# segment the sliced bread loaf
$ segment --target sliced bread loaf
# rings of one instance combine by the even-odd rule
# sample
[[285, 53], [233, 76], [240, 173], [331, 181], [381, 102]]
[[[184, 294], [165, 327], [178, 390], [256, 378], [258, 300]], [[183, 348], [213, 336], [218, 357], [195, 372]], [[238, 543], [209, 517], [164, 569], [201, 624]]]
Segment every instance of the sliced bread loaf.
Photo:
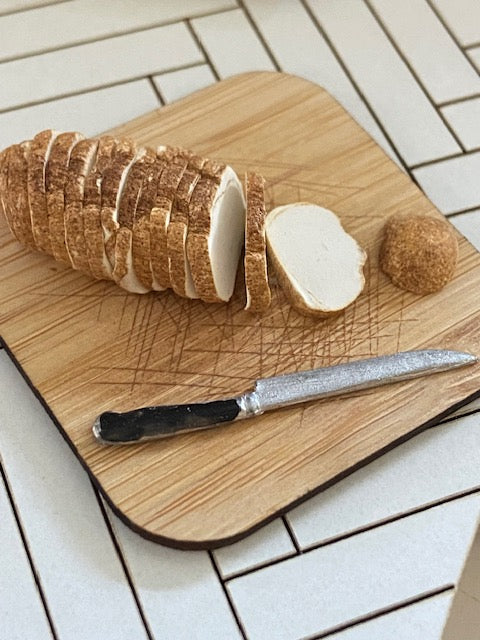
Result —
[[245, 202], [241, 184], [232, 168], [224, 165], [218, 165], [212, 168], [212, 163], [206, 163], [202, 177], [196, 184], [190, 203], [189, 214], [189, 225], [187, 239], [187, 254], [196, 291], [202, 300], [208, 302], [228, 301], [234, 290], [237, 268], [244, 241], [245, 217]]
[[265, 231], [265, 221], [266, 215], [264, 193], [265, 179], [261, 175], [254, 173], [245, 173], [246, 210], [244, 266], [246, 291], [246, 304], [245, 309], [255, 313], [262, 313], [271, 305], [271, 293], [268, 280]]
[[84, 216], [83, 207], [86, 177], [91, 171], [95, 163], [98, 144], [98, 140], [87, 139], [78, 142], [73, 149], [70, 158], [67, 177], [64, 190], [65, 204], [65, 241], [70, 260], [73, 268], [89, 274], [89, 269], [83, 222]]
[[41, 132], [36, 135], [31, 142], [28, 164], [27, 186], [33, 237], [37, 248], [53, 256], [52, 244], [50, 237], [47, 203], [46, 188], [46, 169], [52, 147], [59, 133], [49, 129]]
[[302, 313], [321, 316], [328, 316], [338, 312], [353, 302], [361, 292], [364, 286], [363, 266], [366, 260], [366, 254], [354, 239], [345, 231], [336, 215], [332, 212], [317, 205], [306, 203], [296, 203], [278, 207], [267, 214], [265, 225], [268, 253], [281, 285], [287, 297], [293, 306]]

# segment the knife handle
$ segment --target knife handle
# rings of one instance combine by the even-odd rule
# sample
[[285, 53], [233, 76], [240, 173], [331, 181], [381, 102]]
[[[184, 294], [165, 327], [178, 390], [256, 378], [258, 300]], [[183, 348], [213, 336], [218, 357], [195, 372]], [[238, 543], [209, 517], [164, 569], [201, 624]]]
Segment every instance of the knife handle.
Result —
[[238, 417], [241, 408], [236, 399], [228, 399], [203, 403], [179, 405], [170, 405], [141, 408], [124, 413], [106, 412], [99, 415], [96, 419], [93, 426], [93, 433], [97, 441], [107, 444], [124, 444], [133, 443], [149, 439], [161, 438], [196, 430], [212, 427], [220, 423], [233, 421]]

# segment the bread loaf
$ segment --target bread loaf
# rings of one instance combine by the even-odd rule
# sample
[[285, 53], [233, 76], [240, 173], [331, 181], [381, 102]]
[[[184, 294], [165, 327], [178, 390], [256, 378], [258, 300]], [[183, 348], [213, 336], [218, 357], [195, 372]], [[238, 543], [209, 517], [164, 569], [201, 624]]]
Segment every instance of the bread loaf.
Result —
[[12, 234], [24, 245], [40, 250], [94, 278], [112, 280], [127, 291], [138, 293], [171, 289], [179, 296], [211, 303], [227, 302], [233, 294], [241, 252], [244, 246], [246, 310], [261, 314], [268, 309], [272, 300], [267, 271], [267, 251], [280, 283], [293, 306], [303, 313], [324, 316], [337, 312], [355, 300], [363, 288], [364, 280], [362, 269], [367, 255], [343, 229], [335, 214], [316, 205], [299, 203], [279, 207], [267, 214], [264, 199], [264, 177], [248, 172], [245, 177], [246, 202], [240, 181], [231, 167], [178, 147], [161, 146], [156, 149], [140, 147], [132, 140], [103, 136], [97, 139], [85, 139], [80, 133], [45, 130], [32, 139], [10, 147], [0, 153], [0, 204]]

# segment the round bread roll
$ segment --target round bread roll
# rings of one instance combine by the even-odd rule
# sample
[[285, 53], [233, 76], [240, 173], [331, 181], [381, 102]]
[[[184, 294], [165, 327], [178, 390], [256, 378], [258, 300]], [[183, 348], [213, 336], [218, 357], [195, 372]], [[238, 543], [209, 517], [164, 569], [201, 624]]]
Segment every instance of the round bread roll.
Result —
[[432, 293], [441, 289], [450, 281], [454, 273], [458, 256], [458, 245], [456, 236], [450, 224], [445, 220], [432, 216], [416, 214], [393, 216], [386, 224], [384, 230], [384, 236], [380, 251], [380, 266], [384, 273], [389, 276], [394, 284], [405, 290], [420, 294]]

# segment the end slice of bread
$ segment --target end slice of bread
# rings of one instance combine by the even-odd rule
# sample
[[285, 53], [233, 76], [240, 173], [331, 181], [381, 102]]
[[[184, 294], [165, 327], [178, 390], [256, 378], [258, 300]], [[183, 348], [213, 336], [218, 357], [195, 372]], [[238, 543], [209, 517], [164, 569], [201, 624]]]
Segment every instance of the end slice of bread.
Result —
[[265, 221], [266, 215], [264, 193], [265, 179], [261, 175], [253, 173], [246, 173], [245, 178], [246, 208], [245, 241], [245, 254], [244, 259], [246, 294], [246, 304], [245, 309], [255, 313], [262, 313], [271, 305], [271, 294], [268, 279], [265, 231]]
[[28, 161], [31, 144], [31, 141], [27, 141], [12, 146], [10, 150], [8, 173], [8, 202], [14, 233], [19, 241], [23, 244], [32, 248], [36, 248], [32, 230], [27, 186], [28, 166]]
[[225, 165], [216, 175], [204, 176], [200, 179], [195, 187], [190, 204], [189, 213], [189, 224], [187, 240], [187, 254], [196, 291], [201, 299], [206, 302], [216, 302], [227, 301], [231, 298], [234, 289], [239, 258], [244, 242], [245, 220], [245, 201], [241, 184], [233, 168]]
[[269, 213], [266, 218], [266, 236], [269, 256], [283, 290], [293, 306], [302, 313], [326, 317], [342, 310], [353, 302], [363, 290], [364, 284], [363, 266], [366, 260], [366, 253], [344, 229], [334, 213], [317, 205], [306, 203], [296, 203], [278, 207]]

